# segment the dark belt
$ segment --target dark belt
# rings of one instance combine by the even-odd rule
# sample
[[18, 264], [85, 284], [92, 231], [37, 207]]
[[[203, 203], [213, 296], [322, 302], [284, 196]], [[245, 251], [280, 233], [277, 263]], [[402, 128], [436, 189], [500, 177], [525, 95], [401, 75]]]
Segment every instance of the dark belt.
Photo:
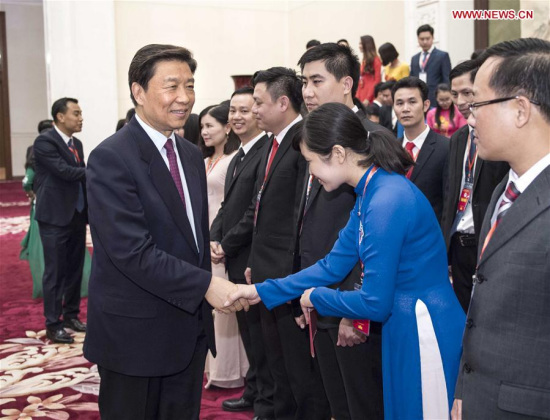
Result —
[[474, 234], [467, 234], [458, 232], [453, 235], [461, 246], [464, 247], [473, 247], [477, 246], [476, 238]]

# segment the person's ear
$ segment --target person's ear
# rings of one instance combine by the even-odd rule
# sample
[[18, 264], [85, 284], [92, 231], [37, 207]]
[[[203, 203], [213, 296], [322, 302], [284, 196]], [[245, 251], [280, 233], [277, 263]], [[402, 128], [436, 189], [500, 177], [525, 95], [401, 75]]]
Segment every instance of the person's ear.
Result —
[[346, 152], [345, 148], [340, 145], [334, 145], [332, 149], [332, 158], [337, 162], [340, 164], [344, 163], [344, 162], [346, 158]]
[[423, 112], [425, 113], [429, 110], [431, 103], [429, 99], [428, 98], [425, 102], [424, 100]]
[[135, 100], [139, 105], [143, 105], [144, 101], [144, 95], [145, 91], [141, 85], [136, 82], [133, 82], [131, 86], [131, 91], [133, 96]]
[[517, 100], [514, 102], [513, 106], [514, 108], [515, 124], [517, 128], [523, 128], [528, 122], [531, 117], [533, 110], [533, 105], [527, 98], [523, 96], [519, 96]]
[[345, 76], [342, 81], [342, 83], [344, 87], [344, 94], [348, 94], [351, 93], [353, 86], [353, 80], [351, 76]]

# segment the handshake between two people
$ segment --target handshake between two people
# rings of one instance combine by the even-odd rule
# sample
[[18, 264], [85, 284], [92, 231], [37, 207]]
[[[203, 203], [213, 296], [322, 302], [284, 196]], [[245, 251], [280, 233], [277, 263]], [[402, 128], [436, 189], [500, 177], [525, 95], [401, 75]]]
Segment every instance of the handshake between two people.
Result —
[[[250, 306], [258, 303], [262, 300], [258, 293], [255, 285], [250, 284], [250, 268], [247, 268], [246, 275], [247, 285], [239, 284], [235, 284], [227, 280], [220, 277], [213, 276], [209, 287], [206, 293], [205, 297], [212, 307], [218, 311], [226, 314], [243, 310], [248, 311]], [[309, 312], [313, 309], [313, 305], [310, 300], [309, 297], [314, 288], [305, 291], [302, 296], [300, 301], [306, 321], [309, 325]]]

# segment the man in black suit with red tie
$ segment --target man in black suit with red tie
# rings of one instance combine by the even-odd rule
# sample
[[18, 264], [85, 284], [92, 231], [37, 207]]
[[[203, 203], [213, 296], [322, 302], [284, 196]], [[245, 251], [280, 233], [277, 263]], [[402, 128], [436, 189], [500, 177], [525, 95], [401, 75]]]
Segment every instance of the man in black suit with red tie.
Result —
[[[486, 161], [478, 157], [477, 148], [472, 135], [472, 128], [468, 124], [453, 134], [450, 140], [450, 147], [447, 186], [443, 209], [441, 225], [448, 251], [454, 291], [465, 312], [468, 311], [473, 284], [472, 280], [475, 270], [480, 229], [493, 191], [509, 170], [508, 163]], [[478, 65], [475, 61], [469, 60], [458, 65], [450, 72], [451, 92], [455, 104], [466, 119], [470, 117], [469, 104], [473, 102], [473, 86]]]
[[[224, 257], [229, 279], [238, 284], [246, 284], [244, 274], [250, 253], [252, 237], [252, 225], [246, 222], [246, 212], [252, 200], [257, 194], [256, 183], [258, 168], [268, 141], [268, 135], [260, 128], [252, 111], [254, 103], [252, 87], [244, 87], [234, 92], [231, 98], [229, 112], [229, 122], [233, 131], [241, 141], [241, 146], [229, 165], [226, 178], [223, 202], [218, 213], [211, 226], [210, 235], [212, 261], [221, 261]], [[274, 384], [267, 363], [266, 355], [267, 351], [263, 344], [258, 305], [252, 305], [248, 312], [241, 311], [237, 313], [238, 325], [250, 366], [246, 376], [245, 390], [240, 398], [224, 400], [221, 407], [227, 411], [242, 411], [253, 408], [256, 415], [262, 418], [274, 418], [273, 401]]]
[[[306, 171], [306, 163], [301, 153], [292, 147], [294, 138], [301, 135], [302, 118], [299, 112], [302, 101], [301, 89], [302, 83], [293, 70], [281, 67], [276, 67], [255, 73], [253, 80], [254, 92], [254, 105], [253, 110], [260, 128], [273, 133], [269, 146], [264, 151], [257, 175], [257, 196], [247, 211], [249, 225], [253, 231], [251, 251], [246, 275], [248, 282], [258, 283], [270, 278], [284, 277], [294, 272], [295, 228], [303, 183]], [[329, 419], [330, 414], [317, 364], [310, 356], [308, 330], [297, 327], [290, 304], [285, 304], [268, 311], [264, 304], [259, 304], [264, 343], [267, 353], [268, 364], [275, 384], [274, 403], [274, 414], [276, 419]]]
[[[129, 85], [137, 113], [128, 124], [98, 146], [90, 155], [88, 170], [89, 213], [94, 247], [94, 255], [88, 302], [88, 329], [84, 346], [84, 357], [97, 364], [100, 376], [99, 407], [102, 419], [199, 419], [203, 373], [207, 348], [215, 355], [212, 307], [222, 310], [229, 291], [237, 289], [233, 283], [211, 275], [206, 180], [203, 157], [197, 147], [174, 134], [174, 130], [183, 126], [192, 110], [195, 99], [194, 84], [195, 60], [187, 49], [170, 45], [151, 44], [139, 49], [130, 64]], [[241, 303], [228, 310], [242, 309]]]
[[[383, 418], [382, 378], [381, 367], [381, 323], [372, 323], [369, 337], [353, 328], [353, 320], [318, 316], [317, 331], [314, 342], [324, 385], [333, 418]], [[299, 256], [297, 270], [304, 269], [312, 265], [329, 253], [337, 239], [340, 231], [348, 222], [350, 213], [355, 204], [356, 196], [353, 188], [345, 184], [328, 193], [316, 178], [310, 175], [308, 170], [302, 189], [302, 198], [296, 230], [299, 238]], [[358, 85], [360, 65], [358, 59], [349, 48], [332, 43], [326, 43], [305, 52], [299, 61], [303, 80], [302, 94], [309, 112], [328, 102], [340, 102], [354, 110], [368, 131], [386, 130], [367, 119], [365, 113], [354, 105], [353, 100]], [[361, 269], [358, 263], [344, 280], [332, 286], [341, 290], [353, 290], [361, 275]]]
[[80, 292], [85, 251], [87, 212], [85, 180], [85, 166], [82, 142], [72, 135], [81, 131], [83, 121], [81, 109], [76, 99], [64, 97], [55, 101], [52, 107], [52, 116], [54, 120], [54, 127], [40, 134], [35, 141], [33, 147], [36, 167], [35, 188], [37, 198], [35, 217], [39, 225], [40, 235], [44, 250], [44, 274], [43, 278], [44, 312], [46, 319], [46, 336], [53, 342], [70, 344], [75, 340], [65, 331], [64, 327], [81, 332], [86, 331], [86, 325], [79, 320]]
[[392, 95], [394, 102], [394, 109], [398, 119], [404, 128], [404, 137], [399, 140], [415, 161], [415, 166], [407, 173], [407, 177], [419, 188], [429, 201], [439, 222], [441, 221], [444, 191], [447, 171], [449, 148], [449, 140], [445, 137], [436, 133], [429, 128], [425, 122], [425, 114], [431, 105], [428, 96], [428, 85], [417, 77], [407, 77], [396, 82], [392, 89]]

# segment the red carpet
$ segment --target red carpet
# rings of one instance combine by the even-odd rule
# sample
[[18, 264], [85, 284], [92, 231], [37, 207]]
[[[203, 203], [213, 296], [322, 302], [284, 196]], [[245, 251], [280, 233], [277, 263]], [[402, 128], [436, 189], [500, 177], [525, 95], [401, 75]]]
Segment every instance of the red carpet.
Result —
[[[20, 244], [28, 226], [29, 205], [19, 182], [0, 182], [0, 412], [3, 419], [25, 419], [37, 417], [60, 420], [71, 419], [99, 419], [97, 404], [99, 381], [96, 367], [82, 357], [83, 333], [75, 333], [75, 343], [71, 345], [52, 344], [45, 337], [42, 299], [31, 300], [32, 288], [32, 279], [27, 261], [19, 260]], [[221, 410], [221, 402], [225, 399], [241, 396], [242, 388], [234, 389], [211, 389], [203, 391], [200, 418], [205, 420], [224, 419], [244, 420], [253, 418], [253, 412], [237, 413], [228, 413]], [[82, 299], [80, 318], [85, 322], [87, 299]]]

